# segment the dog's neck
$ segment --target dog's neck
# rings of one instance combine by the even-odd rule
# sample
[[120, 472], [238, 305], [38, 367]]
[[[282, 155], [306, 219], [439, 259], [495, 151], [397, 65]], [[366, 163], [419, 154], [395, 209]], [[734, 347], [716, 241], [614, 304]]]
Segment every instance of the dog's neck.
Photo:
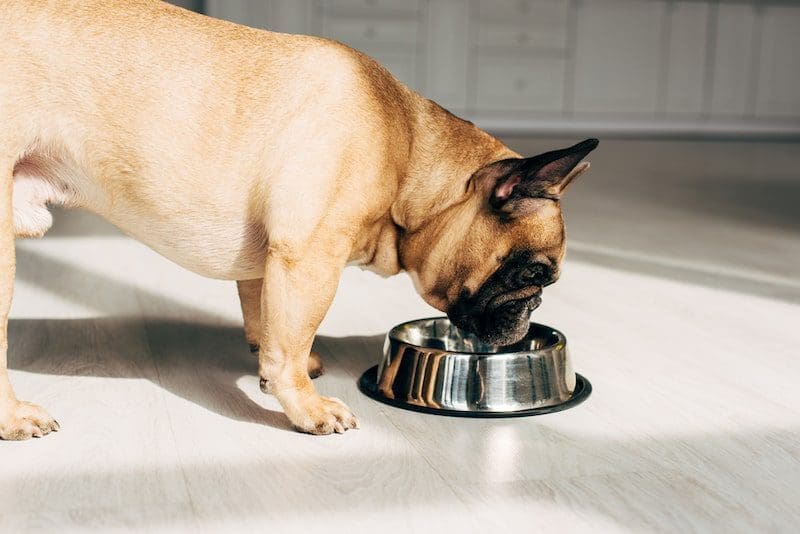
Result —
[[418, 231], [450, 207], [464, 200], [467, 193], [467, 183], [474, 172], [493, 161], [520, 156], [493, 137], [470, 123], [458, 118], [431, 101], [420, 98], [416, 103], [416, 118], [410, 131], [409, 146], [410, 155], [404, 174], [398, 176], [398, 191], [388, 213], [370, 232], [369, 260], [364, 262], [371, 269], [385, 276], [394, 274], [406, 268], [400, 258], [400, 246], [404, 235]]
[[405, 176], [400, 176], [398, 193], [391, 207], [392, 220], [406, 232], [414, 232], [455, 203], [463, 200], [467, 184], [473, 173], [484, 166], [497, 160], [519, 156], [493, 137], [470, 123], [455, 116], [429, 100], [421, 99], [418, 103], [419, 108], [412, 132], [410, 155]]

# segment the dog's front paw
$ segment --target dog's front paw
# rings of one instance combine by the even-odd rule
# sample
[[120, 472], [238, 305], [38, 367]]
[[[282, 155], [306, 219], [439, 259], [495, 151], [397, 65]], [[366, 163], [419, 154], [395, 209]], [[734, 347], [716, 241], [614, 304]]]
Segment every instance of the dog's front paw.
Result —
[[347, 429], [359, 429], [359, 422], [346, 405], [338, 399], [316, 395], [306, 400], [294, 410], [287, 410], [287, 415], [295, 427], [302, 432], [319, 435], [325, 435], [333, 433], [344, 433]]
[[7, 407], [0, 407], [0, 439], [7, 440], [26, 440], [32, 437], [41, 437], [51, 432], [59, 430], [59, 425], [43, 408], [31, 403], [18, 401]]

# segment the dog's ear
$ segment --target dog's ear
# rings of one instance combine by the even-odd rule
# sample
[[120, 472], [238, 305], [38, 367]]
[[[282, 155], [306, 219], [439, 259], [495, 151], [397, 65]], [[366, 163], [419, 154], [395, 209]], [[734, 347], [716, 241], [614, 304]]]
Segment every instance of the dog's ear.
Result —
[[581, 161], [600, 144], [597, 139], [589, 139], [568, 148], [552, 151], [529, 158], [503, 160], [492, 164], [484, 168], [487, 177], [493, 184], [489, 202], [492, 208], [508, 215], [524, 215], [536, 210], [547, 200], [558, 200], [571, 182], [589, 168], [589, 163]]

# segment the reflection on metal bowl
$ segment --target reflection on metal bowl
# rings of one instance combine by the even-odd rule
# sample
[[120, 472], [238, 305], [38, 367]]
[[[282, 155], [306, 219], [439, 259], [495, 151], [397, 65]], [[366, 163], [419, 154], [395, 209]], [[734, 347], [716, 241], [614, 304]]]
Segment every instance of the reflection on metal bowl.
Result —
[[417, 320], [398, 325], [387, 334], [382, 362], [364, 373], [359, 383], [362, 391], [377, 400], [407, 409], [450, 415], [486, 417], [502, 417], [532, 415], [562, 410], [582, 402], [591, 393], [591, 386], [587, 380], [573, 371], [565, 337], [559, 330], [532, 322], [527, 334], [520, 342], [506, 346], [486, 345], [474, 336], [459, 329], [443, 317]]

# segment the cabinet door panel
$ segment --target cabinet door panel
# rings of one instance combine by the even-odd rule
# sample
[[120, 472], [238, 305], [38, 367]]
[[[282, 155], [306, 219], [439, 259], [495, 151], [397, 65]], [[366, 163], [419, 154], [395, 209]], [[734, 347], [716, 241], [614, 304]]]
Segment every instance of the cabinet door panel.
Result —
[[367, 19], [340, 17], [325, 17], [323, 25], [323, 33], [329, 37], [350, 44], [356, 48], [373, 43], [380, 43], [389, 45], [396, 44], [406, 45], [413, 49], [416, 43], [416, 34], [417, 24], [416, 20], [407, 20], [387, 18], [383, 19]]
[[502, 47], [525, 47], [564, 48], [566, 43], [567, 23], [569, 3], [561, 0], [530, 0], [526, 2], [518, 0], [481, 0], [479, 4], [478, 29], [478, 39], [481, 46]]
[[681, 1], [673, 4], [669, 23], [670, 31], [667, 54], [668, 60], [665, 92], [664, 111], [671, 113], [699, 113], [703, 112], [704, 88], [706, 69], [707, 33], [709, 9], [707, 4], [693, 1]]
[[575, 83], [575, 111], [580, 112], [656, 112], [659, 75], [661, 65], [661, 36], [664, 11], [664, 4], [660, 2], [633, 0], [584, 1], [579, 4], [578, 12]]
[[467, 105], [467, 77], [469, 45], [468, 39], [469, 14], [466, 1], [460, 0], [435, 0], [429, 4], [429, 18], [428, 31], [426, 95], [448, 109], [463, 110]]
[[[264, 27], [268, 24], [266, 19], [254, 17], [251, 12], [250, 5], [252, 3], [247, 0], [205, 0], [205, 12], [210, 16], [253, 27]], [[269, 2], [264, 2], [268, 6]]]
[[536, 28], [520, 27], [513, 27], [496, 23], [482, 23], [479, 27], [479, 44], [483, 47], [517, 47], [521, 48], [528, 47], [533, 48], [564, 49], [566, 45], [566, 25], [551, 27], [544, 31]]
[[347, 11], [359, 13], [371, 13], [380, 12], [403, 13], [413, 14], [418, 8], [417, 0], [322, 0], [321, 4], [324, 10], [329, 11]]
[[311, 23], [312, 5], [311, 0], [270, 0], [272, 20], [270, 29], [281, 32], [288, 33], [307, 34], [311, 32]]
[[521, 24], [536, 24], [537, 18], [547, 19], [554, 16], [558, 17], [559, 13], [564, 12], [568, 3], [562, 0], [478, 0], [478, 16], [481, 21], [514, 22]]
[[755, 29], [755, 10], [753, 5], [720, 3], [717, 9], [717, 31], [714, 55], [713, 76], [713, 86], [710, 112], [715, 115], [746, 115], [749, 111], [749, 99], [754, 73], [752, 72]]
[[506, 58], [482, 57], [478, 59], [477, 110], [555, 111], [561, 111], [563, 103], [563, 90], [565, 63], [564, 59], [543, 57], [537, 58]]
[[765, 9], [762, 21], [759, 66], [759, 73], [756, 103], [756, 114], [762, 116], [800, 116], [800, 6], [790, 6], [771, 6]]

